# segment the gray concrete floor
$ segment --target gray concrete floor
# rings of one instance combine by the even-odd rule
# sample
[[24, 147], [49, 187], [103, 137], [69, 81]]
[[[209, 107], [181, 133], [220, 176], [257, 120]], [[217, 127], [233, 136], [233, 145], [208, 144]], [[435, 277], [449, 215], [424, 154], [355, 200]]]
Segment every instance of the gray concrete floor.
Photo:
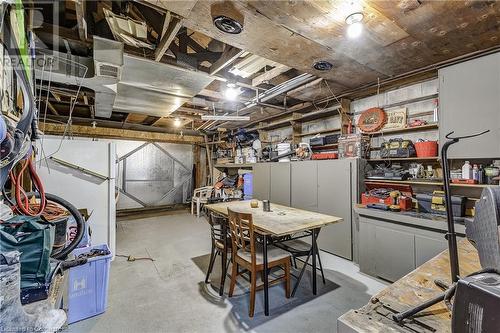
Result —
[[[310, 273], [305, 275], [294, 298], [286, 299], [282, 285], [273, 286], [270, 290], [270, 306], [271, 316], [267, 317], [263, 315], [263, 293], [258, 291], [254, 319], [248, 318], [248, 295], [245, 282], [241, 278], [234, 296], [219, 298], [217, 291], [220, 274], [220, 264], [218, 259], [211, 278], [213, 285], [204, 285], [204, 280], [210, 252], [209, 228], [204, 218], [198, 219], [183, 212], [178, 214], [135, 220], [118, 222], [117, 233], [117, 254], [139, 257], [153, 257], [155, 261], [143, 261], [127, 262], [125, 258], [117, 257], [111, 266], [108, 307], [104, 314], [70, 325], [66, 332], [204, 332], [234, 332], [243, 331], [280, 333], [285, 332], [336, 332], [336, 318], [350, 309], [358, 308], [367, 303], [371, 295], [386, 287], [384, 283], [359, 273], [358, 267], [351, 262], [321, 251], [327, 283], [323, 285], [318, 274], [318, 296], [311, 295]], [[230, 283], [227, 277], [226, 289]]]

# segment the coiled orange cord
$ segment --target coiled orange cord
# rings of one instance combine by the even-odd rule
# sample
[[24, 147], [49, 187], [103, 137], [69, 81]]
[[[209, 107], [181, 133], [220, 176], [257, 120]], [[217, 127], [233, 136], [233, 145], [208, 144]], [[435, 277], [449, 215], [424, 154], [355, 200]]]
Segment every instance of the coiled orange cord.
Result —
[[[31, 156], [26, 161], [22, 162], [22, 167], [18, 174], [12, 171], [10, 173], [10, 178], [14, 189], [16, 205], [14, 209], [18, 211], [19, 213], [30, 216], [37, 216], [43, 213], [47, 204], [45, 196], [45, 191], [41, 180], [37, 174]], [[34, 189], [40, 193], [40, 203], [32, 206], [28, 197], [22, 186], [23, 180], [23, 174], [27, 168], [34, 188]]]

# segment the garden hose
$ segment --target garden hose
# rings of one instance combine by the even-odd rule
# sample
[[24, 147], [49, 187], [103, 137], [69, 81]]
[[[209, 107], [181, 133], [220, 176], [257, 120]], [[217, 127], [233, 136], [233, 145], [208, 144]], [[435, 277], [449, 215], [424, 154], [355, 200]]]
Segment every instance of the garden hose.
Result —
[[[81, 214], [76, 207], [67, 201], [58, 196], [49, 193], [45, 193], [46, 199], [48, 203], [52, 202], [58, 204], [66, 209], [74, 218], [76, 222], [77, 231], [75, 236], [71, 243], [69, 244], [61, 250], [51, 254], [52, 258], [60, 260], [65, 260], [68, 255], [74, 250], [81, 241], [83, 237], [85, 229], [85, 222]], [[30, 197], [34, 196], [39, 198], [40, 193], [36, 192], [31, 192], [26, 194], [26, 196]]]

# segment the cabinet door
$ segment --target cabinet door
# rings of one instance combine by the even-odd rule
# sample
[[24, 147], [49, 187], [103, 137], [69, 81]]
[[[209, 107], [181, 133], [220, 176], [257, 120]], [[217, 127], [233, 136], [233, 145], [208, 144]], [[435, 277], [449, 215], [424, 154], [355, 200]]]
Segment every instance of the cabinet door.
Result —
[[302, 162], [296, 162], [291, 164], [291, 207], [312, 211], [317, 211], [318, 206], [317, 173], [317, 161], [304, 161]]
[[433, 238], [417, 235], [415, 235], [415, 249], [416, 265], [417, 267], [421, 265], [429, 260], [444, 250], [448, 247], [447, 241], [445, 240], [443, 235], [442, 239]]
[[261, 200], [270, 200], [270, 164], [263, 163], [253, 164], [253, 198]]
[[318, 177], [318, 192], [317, 196], [318, 204], [318, 212], [343, 218], [343, 221], [324, 227], [320, 233], [319, 238], [319, 247], [324, 250], [351, 260], [352, 258], [352, 195], [351, 176], [352, 168], [350, 160], [346, 159], [345, 160], [317, 161]]
[[456, 135], [468, 135], [490, 129], [489, 133], [470, 140], [463, 140], [451, 146], [448, 153], [449, 158], [491, 158], [500, 157], [500, 95], [499, 91], [500, 83], [500, 52], [444, 68], [439, 70], [440, 138], [440, 145], [446, 141], [445, 135], [453, 130]]
[[290, 193], [291, 189], [290, 184], [290, 163], [286, 162], [278, 162], [276, 163], [272, 163], [270, 167], [271, 182], [270, 183], [270, 199], [271, 203], [282, 204], [280, 205], [290, 206]]
[[375, 226], [372, 222], [373, 220], [363, 216], [358, 215], [359, 223], [359, 245], [358, 249], [359, 253], [359, 263], [360, 271], [366, 274], [373, 276], [377, 276], [376, 264], [376, 254], [375, 247], [376, 249], [375, 232]]
[[415, 269], [415, 254], [414, 256], [415, 241], [414, 234], [390, 229], [378, 226], [375, 226], [375, 252], [376, 250], [375, 261], [377, 275], [382, 278], [393, 282]]

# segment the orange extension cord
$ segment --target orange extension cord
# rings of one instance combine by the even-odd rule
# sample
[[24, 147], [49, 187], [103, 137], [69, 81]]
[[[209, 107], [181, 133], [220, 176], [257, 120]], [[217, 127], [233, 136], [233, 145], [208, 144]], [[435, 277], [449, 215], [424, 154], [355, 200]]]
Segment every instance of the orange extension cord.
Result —
[[[26, 161], [22, 162], [22, 167], [17, 174], [11, 170], [10, 177], [13, 189], [14, 189], [16, 206], [12, 207], [21, 214], [31, 216], [37, 216], [43, 213], [47, 204], [45, 196], [45, 191], [42, 182], [37, 173], [31, 157], [29, 157]], [[23, 180], [23, 173], [27, 170], [32, 181], [34, 189], [40, 194], [40, 202], [37, 204], [30, 204], [30, 200], [22, 186]]]

